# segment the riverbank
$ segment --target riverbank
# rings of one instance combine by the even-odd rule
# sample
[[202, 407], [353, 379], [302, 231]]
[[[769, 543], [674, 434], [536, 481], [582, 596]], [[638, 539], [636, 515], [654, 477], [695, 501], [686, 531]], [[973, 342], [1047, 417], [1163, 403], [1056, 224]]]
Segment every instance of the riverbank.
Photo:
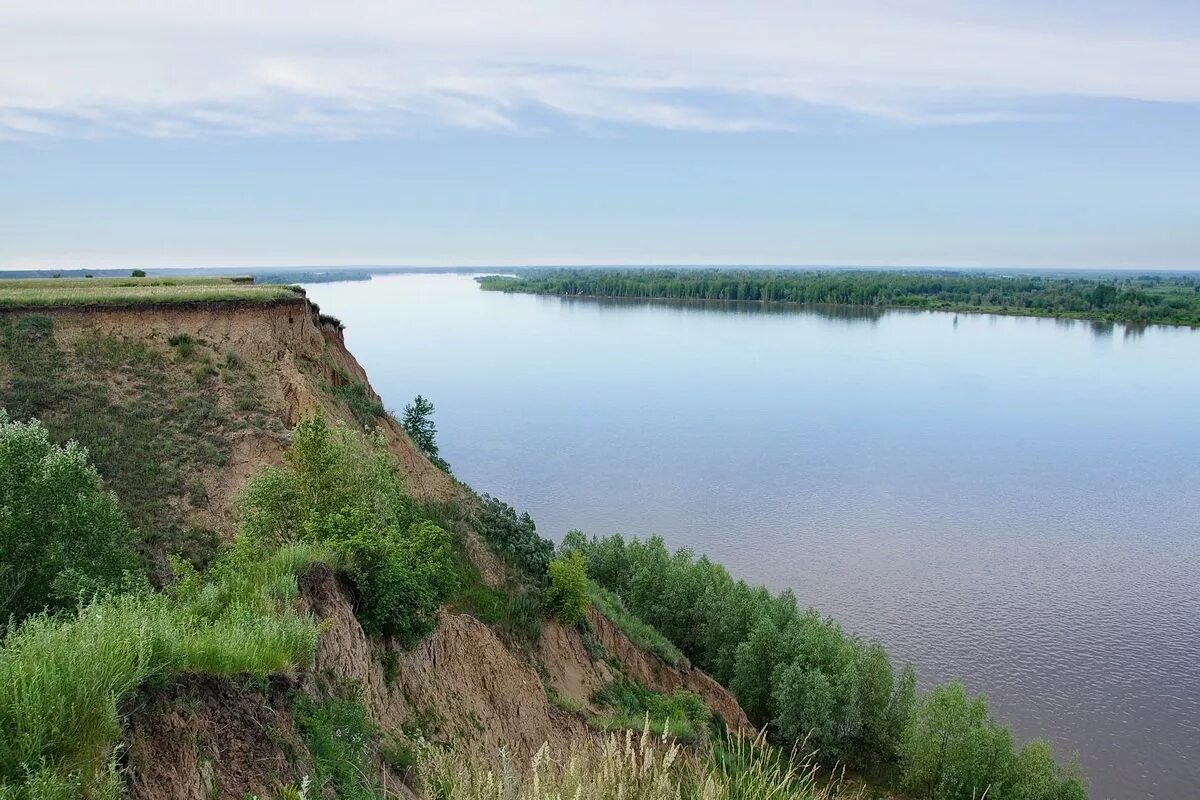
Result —
[[1200, 327], [1200, 278], [1183, 275], [1088, 278], [1079, 277], [1003, 276], [949, 272], [784, 271], [709, 269], [646, 270], [598, 269], [527, 270], [515, 276], [486, 276], [475, 279], [484, 290], [566, 297], [676, 301], [741, 302], [803, 306], [836, 306], [876, 309], [908, 309], [1088, 320], [1137, 324], [1157, 324]]

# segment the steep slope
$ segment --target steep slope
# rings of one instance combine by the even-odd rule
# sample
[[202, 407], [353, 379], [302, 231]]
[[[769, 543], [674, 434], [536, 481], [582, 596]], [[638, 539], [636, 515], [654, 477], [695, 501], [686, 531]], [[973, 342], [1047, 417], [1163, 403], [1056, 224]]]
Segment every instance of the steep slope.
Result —
[[[476, 496], [429, 462], [383, 409], [361, 366], [346, 349], [339, 324], [299, 297], [270, 303], [224, 303], [0, 312], [0, 404], [17, 416], [39, 416], [59, 440], [77, 439], [87, 445], [145, 540], [143, 556], [161, 570], [166, 555], [181, 551], [202, 565], [237, 526], [235, 499], [252, 474], [283, 459], [296, 420], [317, 409], [332, 419], [380, 430], [412, 496], [433, 506], [457, 509], [451, 524], [485, 585], [503, 590], [514, 578], [470, 526]], [[556, 746], [593, 735], [584, 714], [551, 701], [552, 693], [587, 711], [595, 691], [616, 679], [630, 677], [659, 692], [685, 688], [698, 694], [731, 728], [748, 728], [747, 718], [731, 695], [696, 669], [672, 666], [639, 649], [615, 626], [592, 608], [588, 620], [597, 643], [588, 648], [578, 630], [546, 619], [536, 640], [522, 641], [465, 613], [442, 612], [435, 632], [411, 649], [366, 634], [355, 615], [354, 587], [327, 567], [317, 567], [301, 578], [299, 605], [320, 623], [322, 632], [312, 670], [263, 685], [199, 677], [143, 689], [129, 706], [124, 769], [131, 796], [150, 798], [273, 797], [311, 772], [311, 761], [290, 711], [297, 696], [320, 696], [329, 683], [357, 685], [372, 721], [390, 738], [447, 741], [489, 757], [501, 749], [528, 754], [547, 741]], [[401, 792], [398, 774], [380, 762], [381, 781]]]
[[235, 524], [233, 499], [252, 473], [281, 458], [291, 426], [306, 412], [321, 408], [331, 419], [379, 427], [405, 477], [410, 493], [425, 501], [446, 501], [458, 495], [455, 483], [422, 456], [382, 408], [361, 367], [345, 347], [339, 324], [300, 297], [261, 304], [188, 304], [105, 309], [58, 308], [0, 314], [0, 402], [16, 417], [37, 416], [62, 440], [73, 438], [86, 445], [134, 524], [144, 531], [148, 558], [179, 551], [203, 564], [219, 539], [231, 536]]

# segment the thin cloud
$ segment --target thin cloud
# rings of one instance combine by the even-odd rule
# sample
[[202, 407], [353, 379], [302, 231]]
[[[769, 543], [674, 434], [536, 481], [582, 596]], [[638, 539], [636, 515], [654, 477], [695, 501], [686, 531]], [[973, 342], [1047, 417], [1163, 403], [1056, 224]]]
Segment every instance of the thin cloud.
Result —
[[570, 4], [540, 0], [427, 4], [365, 0], [337, 4], [314, 0], [148, 4], [126, 0], [10, 0], [0, 12], [0, 137], [105, 135], [190, 136], [217, 134], [349, 137], [388, 135], [437, 126], [526, 134], [541, 129], [548, 117], [589, 129], [605, 125], [730, 132], [802, 128], [819, 111], [833, 111], [915, 125], [980, 124], [1042, 116], [1050, 98], [1105, 98], [1171, 103], [1200, 103], [1200, 42], [1168, 29], [1132, 37], [1117, 29], [1065, 30], [1061, 21], [1025, 16], [1001, 24], [965, 16], [961, 6], [934, 1], [882, 4], [851, 0], [837, 3], [589, 2]]

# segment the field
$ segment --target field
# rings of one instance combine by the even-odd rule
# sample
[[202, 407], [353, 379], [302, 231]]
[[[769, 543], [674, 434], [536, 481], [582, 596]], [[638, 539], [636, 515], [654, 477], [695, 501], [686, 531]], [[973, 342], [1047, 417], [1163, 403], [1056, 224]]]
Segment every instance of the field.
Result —
[[259, 285], [246, 278], [224, 277], [194, 277], [182, 278], [162, 277], [130, 278], [91, 278], [69, 279], [60, 278], [0, 280], [0, 308], [60, 307], [65, 306], [127, 306], [166, 303], [219, 302], [268, 302], [298, 297], [299, 287], [280, 285]]

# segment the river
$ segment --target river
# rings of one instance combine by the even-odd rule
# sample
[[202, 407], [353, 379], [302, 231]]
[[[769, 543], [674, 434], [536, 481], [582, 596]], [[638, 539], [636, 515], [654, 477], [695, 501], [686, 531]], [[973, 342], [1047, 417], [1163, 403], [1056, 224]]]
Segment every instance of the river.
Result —
[[418, 392], [434, 401], [442, 453], [462, 480], [530, 512], [544, 535], [557, 540], [572, 527], [594, 534], [662, 535], [670, 546], [689, 546], [723, 563], [738, 577], [794, 592], [851, 631], [883, 640], [896, 660], [913, 662], [924, 684], [956, 678], [989, 697], [994, 714], [1021, 738], [1045, 734], [1061, 753], [1078, 752], [1094, 798], [1195, 798], [1200, 786], [1200, 331], [968, 314], [599, 301], [482, 292], [466, 275], [380, 275], [368, 281], [308, 285], [310, 297], [347, 324], [346, 339], [390, 409], [398, 410]]

